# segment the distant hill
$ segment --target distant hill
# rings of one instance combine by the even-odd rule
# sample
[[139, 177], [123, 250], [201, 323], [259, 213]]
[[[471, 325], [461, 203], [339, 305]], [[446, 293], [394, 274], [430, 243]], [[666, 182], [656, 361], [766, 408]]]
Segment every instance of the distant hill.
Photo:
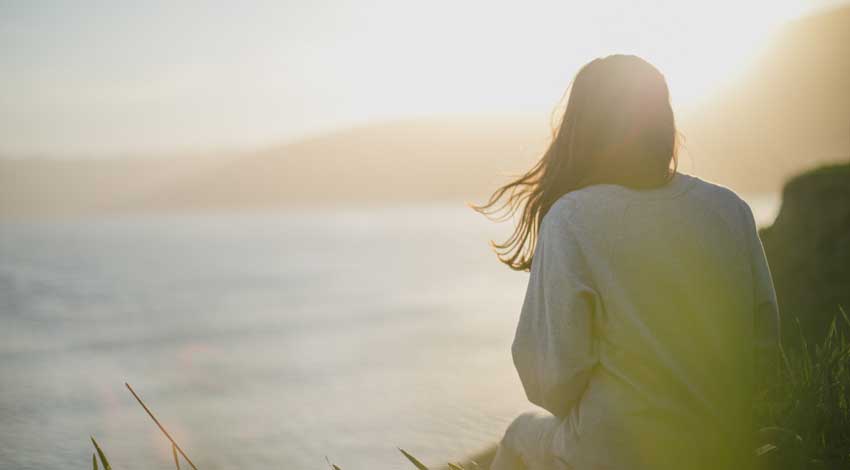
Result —
[[[493, 119], [473, 121], [429, 119], [392, 122], [349, 129], [251, 153], [208, 159], [67, 161], [59, 160], [0, 160], [0, 216], [66, 214], [111, 211], [144, 211], [266, 208], [292, 205], [394, 203], [439, 200], [472, 200], [480, 203], [506, 178], [505, 172], [517, 173], [529, 167], [545, 148], [548, 136], [547, 123], [516, 119]], [[789, 177], [814, 165], [837, 161], [850, 156], [850, 6], [793, 21], [779, 31], [765, 52], [742, 74], [742, 78], [718, 94], [716, 99], [689, 114], [677, 116], [689, 150], [682, 158], [683, 170], [747, 193], [777, 192]]]
[[778, 191], [783, 182], [800, 172], [817, 165], [846, 159], [850, 154], [850, 7], [842, 7], [797, 20], [779, 30], [767, 48], [735, 83], [719, 94], [718, 99], [682, 119], [687, 142], [696, 163], [695, 173], [724, 183], [734, 188], [751, 192]]
[[518, 172], [530, 166], [545, 146], [549, 131], [545, 126], [534, 130], [527, 122], [509, 119], [470, 122], [453, 118], [392, 122], [345, 130], [259, 151], [228, 156], [157, 159], [132, 158], [93, 160], [33, 159], [0, 159], [0, 216], [53, 216], [124, 212], [254, 209], [296, 205], [394, 203], [442, 200], [466, 200], [483, 201], [508, 172]]
[[419, 201], [474, 199], [481, 202], [505, 177], [504, 172], [517, 172], [531, 165], [545, 145], [548, 131], [545, 127], [536, 131], [525, 122], [509, 120], [493, 121], [487, 123], [447, 120], [400, 121], [351, 129], [246, 155], [138, 201], [143, 207], [160, 209], [177, 208], [258, 208], [285, 205], [395, 203]]

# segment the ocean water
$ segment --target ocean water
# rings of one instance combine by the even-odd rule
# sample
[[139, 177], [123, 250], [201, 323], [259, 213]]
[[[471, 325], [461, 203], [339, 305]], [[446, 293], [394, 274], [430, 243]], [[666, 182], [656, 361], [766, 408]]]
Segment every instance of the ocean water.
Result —
[[[326, 468], [325, 457], [345, 468], [395, 469], [409, 467], [395, 447], [403, 447], [430, 465], [459, 459], [496, 441], [514, 416], [529, 408], [510, 359], [510, 345], [528, 277], [498, 264], [486, 241], [503, 240], [510, 230], [508, 224], [497, 225], [459, 204], [385, 208], [175, 216], [159, 215], [0, 223], [0, 469], [46, 469], [89, 468], [92, 450], [88, 437], [95, 436], [117, 469], [171, 468], [171, 447], [122, 384], [129, 381], [200, 468]], [[776, 198], [754, 198], [752, 204], [762, 224], [776, 212]]]

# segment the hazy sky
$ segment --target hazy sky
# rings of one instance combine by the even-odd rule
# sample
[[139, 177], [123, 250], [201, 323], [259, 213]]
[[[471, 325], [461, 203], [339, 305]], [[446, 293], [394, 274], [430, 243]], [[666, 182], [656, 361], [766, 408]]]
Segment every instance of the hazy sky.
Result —
[[369, 1], [187, 2], [49, 2], [0, 0], [0, 154], [4, 156], [114, 156], [257, 147], [369, 121], [442, 114], [525, 114], [542, 117], [552, 109], [579, 66], [594, 57], [617, 52], [636, 53], [656, 64], [667, 75], [677, 108], [693, 105], [731, 78], [756, 54], [776, 25], [808, 11], [841, 2], [819, 0], [727, 1], [561, 1], [553, 3], [477, 1]]

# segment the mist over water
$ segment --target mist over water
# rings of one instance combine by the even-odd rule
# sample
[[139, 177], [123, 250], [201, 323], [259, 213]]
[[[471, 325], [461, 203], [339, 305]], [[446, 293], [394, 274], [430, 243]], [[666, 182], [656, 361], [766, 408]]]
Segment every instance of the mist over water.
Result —
[[[515, 414], [529, 408], [511, 362], [510, 345], [528, 277], [499, 265], [485, 242], [505, 239], [509, 225], [494, 225], [460, 204], [317, 212], [281, 212], [179, 216], [141, 216], [2, 223], [0, 245], [0, 468], [45, 469], [86, 468], [92, 455], [88, 435], [96, 436], [117, 469], [170, 468], [170, 446], [122, 385], [130, 382], [200, 468], [322, 468], [325, 456], [344, 467], [394, 469], [407, 465], [394, 448], [401, 446], [431, 464], [459, 458], [497, 440]], [[775, 216], [776, 197], [750, 199], [760, 224]]]

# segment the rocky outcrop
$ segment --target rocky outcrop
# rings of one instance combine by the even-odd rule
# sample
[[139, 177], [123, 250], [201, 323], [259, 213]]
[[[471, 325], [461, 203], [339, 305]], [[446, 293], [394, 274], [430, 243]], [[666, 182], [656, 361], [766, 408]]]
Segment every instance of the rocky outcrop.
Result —
[[760, 232], [772, 273], [782, 316], [783, 342], [789, 345], [798, 344], [800, 335], [795, 318], [799, 320], [803, 336], [810, 343], [820, 343], [832, 320], [839, 312], [839, 305], [850, 314], [850, 163], [838, 165], [822, 167], [793, 178], [784, 186], [780, 212], [773, 225]]

